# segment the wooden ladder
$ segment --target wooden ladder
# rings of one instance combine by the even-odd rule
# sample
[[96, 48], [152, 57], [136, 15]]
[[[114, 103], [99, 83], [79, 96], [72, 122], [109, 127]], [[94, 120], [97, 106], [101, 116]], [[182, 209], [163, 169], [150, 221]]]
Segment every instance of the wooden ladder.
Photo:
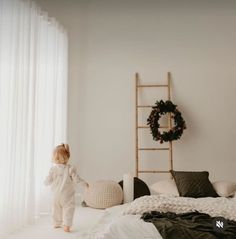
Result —
[[[147, 125], [139, 125], [139, 109], [142, 108], [150, 108], [150, 109], [155, 105], [139, 105], [139, 94], [142, 88], [149, 88], [153, 87], [158, 88], [166, 88], [167, 90], [168, 96], [168, 100], [171, 100], [171, 94], [170, 90], [171, 90], [170, 82], [171, 76], [169, 71], [167, 74], [167, 84], [140, 84], [140, 80], [139, 75], [137, 72], [135, 75], [135, 90], [136, 88], [135, 95], [135, 136], [136, 140], [135, 147], [135, 154], [136, 162], [135, 167], [136, 177], [139, 177], [139, 174], [144, 173], [170, 173], [170, 170], [173, 170], [173, 159], [172, 142], [170, 142], [168, 147], [152, 148], [144, 147], [146, 148], [139, 147], [139, 133], [138, 133], [140, 129], [149, 129], [151, 128]], [[139, 151], [144, 151], [142, 150], [153, 151], [168, 150], [169, 152], [169, 169], [167, 170], [141, 170], [139, 165]], [[168, 113], [168, 126], [160, 126], [160, 128], [169, 130], [172, 128], [171, 113]]]

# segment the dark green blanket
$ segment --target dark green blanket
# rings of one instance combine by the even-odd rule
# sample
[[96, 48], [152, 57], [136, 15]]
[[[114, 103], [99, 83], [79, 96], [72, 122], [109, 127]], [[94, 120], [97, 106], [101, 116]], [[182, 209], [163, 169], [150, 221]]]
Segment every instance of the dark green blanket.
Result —
[[144, 221], [153, 223], [164, 239], [236, 239], [236, 222], [234, 221], [226, 220], [228, 225], [224, 231], [220, 232], [216, 231], [213, 226], [213, 222], [214, 218], [209, 216], [209, 215], [197, 212], [178, 214], [167, 212], [169, 213], [162, 213], [154, 211], [150, 213], [144, 213], [141, 217]]

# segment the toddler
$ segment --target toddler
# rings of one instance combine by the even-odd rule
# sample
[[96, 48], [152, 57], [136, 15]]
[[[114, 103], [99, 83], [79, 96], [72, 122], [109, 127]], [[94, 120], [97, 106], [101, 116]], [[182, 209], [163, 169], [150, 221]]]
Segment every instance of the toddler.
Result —
[[53, 158], [54, 166], [52, 166], [47, 177], [45, 181], [45, 185], [51, 185], [52, 190], [54, 195], [53, 196], [53, 215], [54, 227], [57, 228], [63, 226], [65, 232], [70, 232], [70, 228], [72, 225], [73, 218], [75, 207], [75, 183], [83, 183], [85, 187], [89, 185], [84, 180], [80, 178], [75, 167], [69, 164], [68, 163], [70, 157], [70, 153], [68, 144], [61, 144], [56, 147], [53, 152]]

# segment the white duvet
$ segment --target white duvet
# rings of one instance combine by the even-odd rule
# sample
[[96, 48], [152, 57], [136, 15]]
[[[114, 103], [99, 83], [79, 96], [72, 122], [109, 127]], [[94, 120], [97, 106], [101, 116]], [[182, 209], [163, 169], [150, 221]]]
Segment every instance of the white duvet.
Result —
[[96, 226], [90, 229], [89, 232], [83, 234], [79, 239], [133, 239], [131, 238], [138, 239], [162, 239], [159, 233], [156, 229], [154, 225], [150, 223], [147, 223], [140, 219], [140, 215], [123, 215], [124, 210], [129, 207], [129, 203], [124, 205], [117, 206], [105, 210], [103, 215]]
[[220, 216], [230, 220], [236, 220], [236, 199], [218, 198], [201, 198], [197, 199], [162, 195], [155, 195], [151, 196], [145, 196], [135, 200], [131, 203], [105, 210], [104, 214], [100, 221], [95, 228], [91, 229], [89, 233], [80, 238], [87, 239], [161, 239], [161, 236], [153, 224], [147, 223], [140, 219], [142, 213], [146, 212], [155, 211], [166, 212], [183, 213], [197, 211], [202, 213], [206, 213], [214, 217]]
[[153, 224], [145, 222], [138, 217], [133, 215], [123, 215], [125, 216], [120, 216], [115, 219], [110, 223], [108, 225], [105, 229], [104, 231], [99, 231], [94, 238], [99, 239], [133, 239], [131, 238], [138, 239], [161, 239], [162, 237], [153, 225]]

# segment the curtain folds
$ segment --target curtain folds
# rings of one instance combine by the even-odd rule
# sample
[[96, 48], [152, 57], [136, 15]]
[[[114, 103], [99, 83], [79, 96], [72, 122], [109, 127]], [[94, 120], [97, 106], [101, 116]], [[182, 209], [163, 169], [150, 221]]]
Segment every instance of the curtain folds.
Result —
[[0, 153], [0, 238], [3, 238], [6, 234], [32, 222], [38, 214], [49, 210], [49, 196], [42, 183], [51, 162], [51, 153], [54, 146], [62, 142], [66, 142], [67, 132], [67, 59], [68, 45], [67, 34], [59, 24], [39, 9], [36, 4], [30, 1], [14, 0], [0, 0]]

